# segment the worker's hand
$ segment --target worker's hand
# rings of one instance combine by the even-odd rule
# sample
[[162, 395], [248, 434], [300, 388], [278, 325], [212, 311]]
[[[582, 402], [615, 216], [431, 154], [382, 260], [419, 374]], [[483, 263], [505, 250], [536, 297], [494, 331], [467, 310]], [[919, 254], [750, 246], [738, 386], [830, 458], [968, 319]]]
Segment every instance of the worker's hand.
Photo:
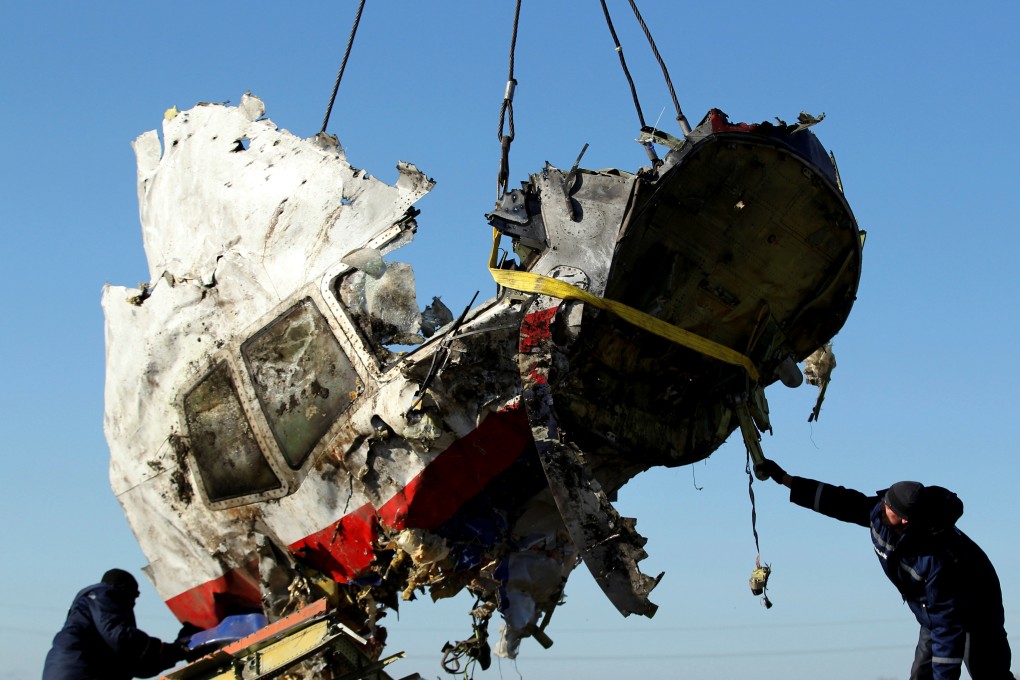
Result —
[[166, 643], [170, 649], [168, 653], [173, 660], [173, 665], [181, 661], [185, 661], [189, 663], [207, 654], [208, 648], [191, 649], [186, 642]]
[[177, 643], [189, 643], [191, 636], [202, 631], [203, 629], [190, 623], [184, 623], [179, 631], [175, 641]]
[[181, 647], [183, 656], [182, 659], [190, 663], [210, 653], [214, 650], [214, 647], [207, 645], [192, 649], [186, 644], [182, 644]]
[[137, 677], [149, 677], [161, 671], [174, 667], [180, 662], [186, 660], [190, 661], [188, 648], [185, 643], [171, 642], [161, 642], [158, 657], [150, 661], [151, 665], [146, 667]]
[[783, 481], [787, 474], [785, 470], [772, 460], [766, 458], [764, 461], [756, 466], [756, 471], [762, 473], [774, 481], [779, 484], [783, 484]]

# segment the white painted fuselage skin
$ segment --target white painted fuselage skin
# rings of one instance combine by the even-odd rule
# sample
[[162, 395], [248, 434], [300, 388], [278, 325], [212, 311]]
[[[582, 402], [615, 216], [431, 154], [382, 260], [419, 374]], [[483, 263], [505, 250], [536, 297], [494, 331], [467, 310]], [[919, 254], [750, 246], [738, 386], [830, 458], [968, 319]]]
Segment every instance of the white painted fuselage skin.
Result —
[[[336, 580], [357, 575], [381, 548], [404, 551], [414, 565], [400, 590], [424, 587], [448, 550], [434, 534], [407, 524], [408, 488], [444, 495], [443, 484], [473, 495], [527, 448], [503, 451], [500, 462], [482, 463], [466, 484], [454, 474], [446, 482], [420, 479], [425, 468], [460, 439], [503, 423], [516, 410], [519, 389], [514, 354], [521, 315], [519, 302], [492, 300], [473, 309], [458, 328], [460, 339], [441, 331], [416, 350], [390, 363], [357, 320], [371, 304], [343, 299], [340, 282], [354, 271], [344, 257], [362, 249], [384, 254], [410, 240], [416, 226], [412, 207], [434, 184], [412, 165], [399, 164], [400, 178], [392, 187], [350, 167], [334, 137], [299, 139], [265, 119], [262, 101], [245, 94], [239, 106], [201, 105], [183, 112], [168, 112], [161, 135], [151, 131], [136, 139], [140, 212], [151, 283], [141, 290], [107, 285], [103, 292], [107, 348], [105, 429], [111, 452], [111, 484], [149, 561], [146, 571], [177, 617], [207, 628], [223, 616], [222, 600], [258, 607], [261, 594], [259, 562], [268, 541], [279, 550], [317, 550], [312, 537], [357, 525], [372, 541], [352, 541], [344, 550], [319, 536], [319, 565]], [[351, 400], [296, 462], [284, 448], [248, 343], [275, 324], [291, 335], [301, 329], [279, 320], [303, 305], [349, 364]], [[505, 614], [512, 629], [522, 631], [555, 605], [561, 584], [576, 562], [554, 506], [540, 494], [536, 500], [522, 499], [522, 519], [513, 531], [525, 548], [510, 549], [508, 589], [518, 593]], [[240, 482], [227, 494], [203, 476], [203, 455], [193, 428], [231, 407], [245, 427], [222, 456]], [[418, 392], [438, 354], [445, 369], [475, 356], [491, 363], [465, 372], [465, 382], [477, 382], [471, 399], [441, 399], [452, 380], [440, 377], [423, 396]], [[224, 376], [221, 387], [234, 396], [206, 408], [189, 424], [189, 407], [211, 376]], [[245, 490], [243, 479], [256, 462], [266, 483]], [[484, 353], [465, 353], [465, 343], [490, 348]], [[282, 381], [292, 383], [309, 377], [294, 375]]]

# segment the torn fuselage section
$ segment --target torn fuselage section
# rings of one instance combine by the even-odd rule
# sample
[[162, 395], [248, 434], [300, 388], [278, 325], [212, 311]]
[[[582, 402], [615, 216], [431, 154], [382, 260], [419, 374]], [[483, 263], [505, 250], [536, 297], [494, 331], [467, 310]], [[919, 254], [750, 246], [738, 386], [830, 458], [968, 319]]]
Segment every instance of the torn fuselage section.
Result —
[[[530, 332], [522, 325], [521, 376], [536, 445], [553, 453], [542, 459], [551, 487], [562, 490], [561, 514], [583, 554], [588, 546], [604, 546], [608, 535], [619, 541], [614, 558], [590, 556], [585, 561], [614, 602], [646, 601], [649, 579], [635, 574], [643, 539], [609, 531], [620, 523], [600, 497], [648, 466], [690, 464], [711, 455], [738, 426], [757, 452], [758, 432], [771, 429], [763, 389], [781, 377], [792, 386], [800, 383], [796, 365], [841, 328], [855, 299], [861, 264], [861, 234], [840, 189], [833, 164], [807, 126], [730, 124], [723, 113], [712, 110], [686, 140], [678, 140], [657, 170], [633, 175], [616, 171], [560, 170], [547, 166], [518, 189], [505, 193], [488, 217], [491, 225], [511, 239], [520, 263], [502, 263], [502, 268], [522, 272], [508, 284], [536, 294], [525, 318], [536, 320]], [[620, 573], [622, 565], [634, 572], [628, 583], [609, 584], [605, 574]], [[593, 517], [606, 528], [586, 535]], [[733, 354], [741, 361], [718, 360]]]
[[524, 411], [516, 356], [524, 305], [517, 299], [489, 300], [455, 318], [438, 297], [419, 309], [411, 266], [388, 259], [389, 253], [410, 240], [417, 227], [414, 204], [433, 184], [411, 164], [399, 164], [400, 179], [391, 187], [350, 166], [336, 138], [298, 139], [265, 119], [261, 101], [246, 94], [240, 106], [203, 105], [167, 116], [162, 135], [147, 133], [135, 141], [142, 226], [152, 281], [140, 291], [108, 286], [103, 295], [107, 341], [105, 430], [111, 449], [111, 483], [149, 562], [146, 571], [177, 618], [206, 629], [230, 615], [261, 611], [275, 621], [318, 597], [327, 597], [341, 621], [382, 649], [385, 612], [427, 590], [435, 599], [467, 590], [479, 599], [472, 616], [479, 627], [498, 612], [507, 624], [497, 649], [515, 655], [520, 638], [537, 633], [562, 599], [563, 585], [579, 559], [548, 491]]
[[318, 597], [327, 597], [340, 620], [381, 650], [385, 612], [426, 591], [435, 599], [467, 590], [478, 599], [471, 613], [475, 642], [455, 645], [448, 656], [487, 657], [487, 621], [498, 611], [506, 625], [496, 651], [512, 657], [524, 636], [540, 638], [572, 569], [583, 560], [621, 613], [653, 614], [649, 593], [658, 580], [640, 572], [644, 540], [608, 500], [630, 477], [655, 465], [685, 465], [711, 454], [743, 418], [763, 430], [769, 418], [762, 390], [783, 367], [839, 329], [856, 285], [859, 256], [846, 238], [857, 230], [832, 182], [791, 140], [799, 131], [732, 130], [711, 116], [651, 174], [545, 168], [501, 201], [489, 220], [512, 239], [520, 264], [503, 264], [515, 274], [538, 276], [602, 300], [611, 300], [744, 353], [760, 369], [761, 379], [581, 299], [511, 289], [454, 317], [438, 298], [421, 310], [411, 267], [387, 258], [417, 230], [415, 203], [433, 182], [408, 163], [392, 187], [349, 165], [336, 138], [298, 139], [265, 119], [261, 101], [246, 95], [239, 106], [202, 105], [167, 117], [161, 139], [154, 131], [136, 139], [140, 208], [151, 282], [141, 290], [106, 287], [107, 370], [105, 428], [111, 451], [111, 482], [150, 563], [146, 571], [180, 620], [210, 628], [229, 614], [262, 611], [273, 620]]
[[[634, 530], [635, 521], [620, 517], [608, 499], [607, 491], [595, 474], [585, 451], [576, 445], [572, 426], [564, 426], [560, 409], [555, 407], [554, 385], [573, 371], [565, 350], [575, 342], [583, 308], [559, 305], [559, 300], [541, 294], [531, 301], [521, 328], [519, 364], [524, 406], [552, 497], [579, 554], [607, 596], [622, 613], [652, 616], [656, 608], [647, 597], [659, 580], [643, 574], [636, 564], [645, 557], [644, 538]], [[561, 171], [548, 165], [522, 189], [507, 193], [488, 219], [497, 229], [514, 237], [515, 252], [521, 260], [521, 268], [530, 273], [564, 281], [599, 296], [607, 283], [616, 239], [622, 227], [637, 185], [637, 176], [619, 172]], [[615, 454], [599, 460], [619, 473], [611, 492], [641, 468]]]
[[[576, 321], [552, 325], [559, 367], [551, 381], [561, 424], [589, 456], [598, 452], [655, 465], [681, 465], [701, 460], [715, 450], [735, 427], [731, 405], [735, 395], [745, 394], [743, 401], [763, 401], [751, 394], [782, 377], [791, 386], [800, 382], [795, 365], [839, 332], [854, 302], [861, 269], [861, 233], [841, 191], [833, 163], [807, 125], [731, 124], [722, 113], [713, 109], [690, 135], [671, 149], [656, 172], [630, 175], [616, 171], [558, 170], [547, 166], [519, 188], [504, 195], [489, 217], [491, 225], [511, 239], [520, 263], [503, 267], [566, 281], [572, 277], [588, 293], [667, 323], [695, 337], [688, 344], [655, 332], [618, 313], [583, 302]], [[698, 348], [702, 339], [742, 355], [760, 378], [743, 366], [726, 363]], [[767, 425], [766, 409], [752, 404], [759, 426]], [[608, 215], [598, 207], [610, 202], [619, 211]]]

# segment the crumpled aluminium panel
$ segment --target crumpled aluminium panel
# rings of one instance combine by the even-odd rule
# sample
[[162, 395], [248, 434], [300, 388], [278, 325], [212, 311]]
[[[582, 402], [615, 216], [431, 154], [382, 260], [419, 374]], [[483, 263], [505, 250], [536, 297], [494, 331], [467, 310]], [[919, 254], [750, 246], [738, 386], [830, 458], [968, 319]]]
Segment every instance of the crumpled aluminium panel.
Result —
[[[409, 236], [414, 227], [408, 209], [434, 185], [412, 165], [400, 164], [400, 180], [393, 187], [349, 166], [335, 138], [299, 139], [262, 117], [265, 108], [259, 99], [245, 94], [239, 107], [203, 104], [164, 120], [162, 143], [156, 130], [143, 134], [133, 143], [138, 159], [138, 191], [145, 248], [153, 283], [141, 291], [106, 285], [102, 302], [106, 318], [107, 367], [105, 429], [111, 450], [111, 482], [150, 561], [149, 572], [164, 598], [184, 592], [200, 581], [222, 577], [223, 565], [218, 561], [249, 528], [236, 520], [243, 510], [222, 515], [202, 508], [172, 435], [184, 432], [179, 407], [180, 391], [210, 367], [211, 356], [301, 288], [318, 279], [346, 253], [371, 242], [381, 247]], [[176, 483], [147, 484], [159, 476], [176, 477]], [[293, 522], [304, 522], [303, 513], [295, 512]]]
[[[350, 167], [335, 137], [299, 139], [263, 118], [263, 102], [246, 94], [239, 106], [201, 105], [185, 112], [168, 112], [161, 138], [154, 130], [137, 138], [139, 204], [152, 283], [139, 289], [107, 286], [103, 292], [107, 345], [105, 432], [111, 448], [111, 483], [147, 558], [146, 571], [177, 617], [207, 628], [229, 613], [262, 606], [273, 619], [323, 592], [322, 577], [343, 585], [336, 598], [358, 631], [372, 636], [384, 608], [425, 589], [442, 598], [466, 588], [480, 598], [475, 618], [483, 625], [498, 608], [508, 627], [497, 652], [514, 656], [519, 640], [560, 602], [564, 581], [579, 559], [547, 490], [520, 406], [517, 346], [522, 310], [518, 300], [490, 301], [473, 309], [456, 323], [437, 297], [422, 315], [414, 306], [413, 273], [407, 265], [385, 262], [381, 256], [411, 239], [415, 227], [413, 204], [434, 185], [412, 165], [402, 163], [395, 187]], [[301, 452], [301, 413], [289, 401], [334, 391], [331, 408], [342, 411], [311, 451]], [[328, 336], [346, 353], [356, 377], [347, 383], [316, 355], [314, 339]], [[228, 440], [212, 426], [225, 417], [238, 423]], [[408, 355], [387, 344], [419, 343], [433, 337]], [[257, 476], [257, 493], [237, 490]], [[342, 384], [351, 394], [335, 399]]]

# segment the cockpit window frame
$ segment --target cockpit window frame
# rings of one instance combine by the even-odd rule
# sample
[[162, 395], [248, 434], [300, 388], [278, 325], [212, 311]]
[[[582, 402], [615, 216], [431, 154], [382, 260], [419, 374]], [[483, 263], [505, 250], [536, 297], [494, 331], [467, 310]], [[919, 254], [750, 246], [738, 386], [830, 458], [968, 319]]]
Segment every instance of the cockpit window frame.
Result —
[[[194, 452], [190, 453], [189, 465], [203, 501], [211, 510], [222, 510], [282, 498], [295, 492], [316, 462], [327, 449], [377, 382], [381, 368], [368, 351], [343, 309], [333, 303], [331, 296], [322, 295], [323, 284], [333, 276], [305, 286], [275, 306], [248, 329], [211, 356], [197, 379], [177, 398], [177, 408], [184, 433], [188, 433], [185, 398], [221, 364], [226, 364], [246, 418], [260, 450], [281, 482], [281, 488], [240, 495], [231, 499], [213, 500], [209, 498]], [[285, 316], [305, 300], [309, 300], [326, 323], [358, 377], [358, 394], [323, 434], [297, 468], [290, 466], [267, 420], [241, 349], [242, 345]]]
[[[291, 476], [286, 468], [280, 466], [278, 456], [271, 455], [265, 440], [264, 434], [253, 420], [243, 382], [237, 378], [242, 373], [238, 369], [235, 358], [228, 352], [222, 351], [217, 353], [201, 376], [179, 399], [178, 408], [182, 418], [181, 422], [188, 435], [189, 449], [189, 465], [195, 478], [196, 486], [203, 500], [208, 507], [214, 510], [226, 509], [249, 504], [253, 502], [282, 498], [292, 492], [291, 483]], [[200, 471], [202, 467], [197, 458], [198, 454], [190, 444], [191, 436], [187, 413], [186, 400], [200, 384], [212, 377], [221, 367], [225, 367], [233, 384], [234, 391], [261, 454], [280, 483], [278, 488], [239, 494], [228, 498], [214, 499], [209, 496], [205, 478]]]
[[[291, 470], [300, 470], [322, 444], [336, 424], [357, 401], [365, 391], [364, 376], [360, 374], [334, 329], [329, 327], [329, 319], [309, 295], [300, 299], [268, 323], [240, 343], [240, 355], [246, 369], [246, 377], [250, 380], [263, 416], [284, 461]], [[302, 307], [311, 310], [312, 321], [325, 323], [336, 349], [354, 375], [355, 380], [353, 385], [346, 386], [346, 394], [352, 397], [337, 413], [333, 421], [322, 433], [317, 436], [310, 448], [302, 448], [298, 462], [292, 460], [294, 452], [288, 452], [287, 445], [280, 431], [283, 427], [282, 418], [274, 418], [273, 409], [259, 389], [256, 375], [258, 364], [248, 350], [269, 333], [277, 324], [296, 314]], [[325, 390], [328, 399], [329, 389]], [[295, 402], [294, 407], [301, 406]]]

